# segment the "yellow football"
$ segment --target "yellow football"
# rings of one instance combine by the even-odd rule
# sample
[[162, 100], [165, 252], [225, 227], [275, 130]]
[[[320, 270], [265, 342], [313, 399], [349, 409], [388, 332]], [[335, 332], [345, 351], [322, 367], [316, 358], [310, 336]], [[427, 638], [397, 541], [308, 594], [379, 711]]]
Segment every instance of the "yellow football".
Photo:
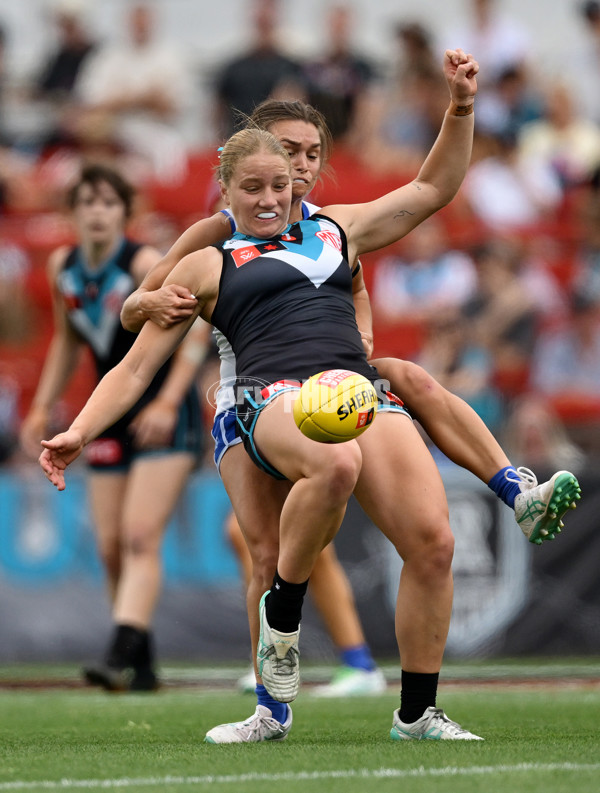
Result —
[[378, 402], [376, 391], [372, 383], [365, 377], [352, 371], [339, 369], [332, 369], [314, 375], [305, 381], [294, 404], [293, 411], [295, 422], [303, 434], [313, 440], [326, 443], [335, 443], [348, 441], [362, 434], [371, 424], [376, 414]]

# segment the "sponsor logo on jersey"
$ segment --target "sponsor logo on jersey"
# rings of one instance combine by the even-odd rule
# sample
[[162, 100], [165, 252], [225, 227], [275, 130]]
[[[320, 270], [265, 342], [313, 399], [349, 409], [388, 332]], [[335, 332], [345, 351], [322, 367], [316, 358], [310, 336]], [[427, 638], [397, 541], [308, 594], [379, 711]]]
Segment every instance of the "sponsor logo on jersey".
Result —
[[331, 388], [335, 388], [342, 382], [350, 376], [354, 376], [355, 372], [341, 369], [333, 369], [324, 372], [318, 379], [317, 382], [320, 385], [327, 386]]
[[261, 251], [255, 246], [246, 246], [248, 247], [238, 248], [231, 253], [237, 269], [245, 264], [261, 255]]
[[78, 295], [71, 293], [63, 293], [63, 300], [65, 307], [67, 311], [74, 311], [80, 309], [83, 305], [82, 301]]
[[320, 231], [316, 233], [316, 236], [324, 242], [324, 243], [333, 247], [338, 251], [341, 251], [342, 245], [341, 238], [337, 235], [330, 231]]
[[[341, 422], [353, 414], [359, 412], [361, 408], [368, 407], [377, 403], [377, 397], [374, 391], [366, 389], [356, 393], [353, 397], [346, 401], [336, 410]], [[368, 415], [365, 416], [365, 424], [357, 424], [357, 426], [363, 426], [369, 423], [372, 418], [368, 421]], [[364, 411], [367, 415], [369, 411]]]
[[261, 244], [248, 245], [235, 248], [231, 253], [232, 257], [237, 268], [258, 257], [263, 254], [286, 250], [285, 246], [279, 241], [271, 241]]
[[111, 438], [101, 438], [93, 440], [87, 447], [86, 452], [86, 459], [89, 465], [106, 466], [118, 464], [123, 459], [123, 451], [122, 444], [117, 439]]

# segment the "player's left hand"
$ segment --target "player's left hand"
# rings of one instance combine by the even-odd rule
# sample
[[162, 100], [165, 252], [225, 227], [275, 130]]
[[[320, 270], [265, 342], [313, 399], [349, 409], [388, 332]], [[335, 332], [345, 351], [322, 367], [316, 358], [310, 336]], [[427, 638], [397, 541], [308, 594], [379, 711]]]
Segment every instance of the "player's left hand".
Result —
[[49, 481], [61, 492], [66, 487], [64, 475], [67, 466], [80, 455], [84, 447], [83, 439], [79, 433], [73, 430], [68, 430], [67, 432], [58, 434], [49, 441], [44, 440], [40, 441], [44, 449], [39, 457], [39, 463]]

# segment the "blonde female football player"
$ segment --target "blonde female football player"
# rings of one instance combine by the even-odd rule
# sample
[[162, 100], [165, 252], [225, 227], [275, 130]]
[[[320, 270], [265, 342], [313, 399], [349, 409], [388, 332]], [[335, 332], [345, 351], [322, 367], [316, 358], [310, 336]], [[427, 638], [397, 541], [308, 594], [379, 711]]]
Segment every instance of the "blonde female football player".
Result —
[[[559, 525], [549, 506], [564, 477], [562, 471], [540, 486], [525, 468], [517, 471], [480, 417], [465, 402], [442, 386], [413, 362], [387, 358], [372, 361], [442, 452], [485, 482], [506, 503], [515, 509], [516, 517], [525, 535], [534, 543], [553, 536]], [[237, 534], [241, 522], [253, 565], [245, 569], [249, 582], [247, 593], [252, 639], [255, 646], [258, 633], [256, 607], [261, 594], [272, 578], [278, 543], [278, 519], [277, 484], [267, 482], [234, 444], [239, 444], [231, 411], [234, 399], [227, 389], [220, 390], [213, 432], [216, 444], [216, 460], [235, 511], [229, 526], [235, 548], [243, 548]], [[312, 574], [310, 590], [344, 663], [339, 675], [322, 693], [346, 695], [360, 692], [371, 693], [384, 685], [378, 670], [373, 668], [346, 576], [331, 545], [325, 549]], [[268, 100], [255, 109], [250, 122], [270, 131], [281, 141], [290, 155], [293, 171], [291, 221], [307, 218], [319, 208], [304, 200], [316, 184], [331, 152], [332, 141], [324, 119], [317, 111], [303, 103]], [[164, 258], [123, 305], [122, 318], [127, 328], [136, 331], [147, 318], [165, 328], [189, 316], [197, 304], [193, 295], [175, 283], [159, 286], [181, 257], [227, 238], [236, 227], [230, 211], [226, 210], [196, 223], [183, 234]], [[357, 322], [367, 354], [372, 355], [373, 341], [370, 307], [360, 265], [353, 267], [353, 294]], [[219, 335], [224, 380], [235, 377], [235, 362], [229, 344]], [[245, 553], [238, 553], [241, 562], [248, 564]], [[273, 510], [271, 499], [277, 499]]]
[[[477, 740], [435, 707], [437, 682], [450, 616], [452, 593], [451, 563], [453, 544], [441, 480], [427, 449], [405, 412], [384, 397], [374, 426], [356, 441], [336, 446], [315, 443], [300, 435], [281, 395], [300, 387], [292, 382], [280, 387], [281, 379], [299, 381], [324, 368], [349, 368], [377, 381], [377, 372], [367, 363], [352, 309], [350, 266], [358, 254], [396, 241], [455, 196], [470, 158], [477, 63], [460, 51], [446, 51], [444, 69], [452, 99], [437, 140], [414, 182], [367, 204], [327, 207], [314, 217], [287, 227], [291, 195], [290, 162], [276, 137], [252, 128], [236, 134], [223, 149], [220, 170], [223, 194], [233, 211], [239, 229], [229, 243], [186, 256], [168, 279], [195, 294], [199, 304], [191, 319], [165, 330], [147, 322], [128, 356], [104, 379], [69, 431], [46, 442], [40, 462], [51, 482], [63, 489], [65, 467], [80, 454], [82, 447], [133, 400], [162, 358], [172, 351], [198, 313], [221, 329], [232, 343], [244, 405], [236, 410], [247, 453], [265, 470], [292, 483], [281, 512], [278, 565], [271, 589], [261, 599], [258, 659], [263, 682], [273, 698], [287, 703], [296, 697], [299, 681], [298, 656], [299, 621], [308, 579], [321, 548], [335, 536], [352, 491], [375, 523], [386, 534], [404, 560], [398, 599], [396, 629], [404, 675], [401, 708], [394, 712], [393, 739], [435, 738]], [[285, 737], [291, 725], [291, 707], [283, 724], [261, 706], [248, 722], [212, 729], [206, 738], [219, 743], [224, 732], [232, 740], [265, 740]], [[261, 736], [231, 738], [231, 727]], [[273, 385], [253, 390], [256, 379]]]

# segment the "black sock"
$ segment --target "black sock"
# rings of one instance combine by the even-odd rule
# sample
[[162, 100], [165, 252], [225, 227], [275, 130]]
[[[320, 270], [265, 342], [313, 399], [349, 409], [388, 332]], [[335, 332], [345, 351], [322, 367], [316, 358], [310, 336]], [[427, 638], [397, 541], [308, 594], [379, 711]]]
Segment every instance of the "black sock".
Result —
[[107, 666], [121, 669], [131, 667], [137, 668], [152, 665], [152, 658], [151, 636], [149, 632], [126, 625], [117, 625], [114, 634], [106, 659]]
[[439, 673], [415, 673], [402, 670], [401, 706], [399, 716], [401, 721], [405, 723], [413, 723], [419, 719], [427, 708], [431, 706], [435, 708]]
[[265, 609], [267, 621], [270, 627], [284, 633], [290, 633], [296, 631], [300, 623], [303, 600], [307, 590], [308, 580], [299, 584], [290, 583], [283, 580], [276, 571], [270, 591], [265, 600]]

